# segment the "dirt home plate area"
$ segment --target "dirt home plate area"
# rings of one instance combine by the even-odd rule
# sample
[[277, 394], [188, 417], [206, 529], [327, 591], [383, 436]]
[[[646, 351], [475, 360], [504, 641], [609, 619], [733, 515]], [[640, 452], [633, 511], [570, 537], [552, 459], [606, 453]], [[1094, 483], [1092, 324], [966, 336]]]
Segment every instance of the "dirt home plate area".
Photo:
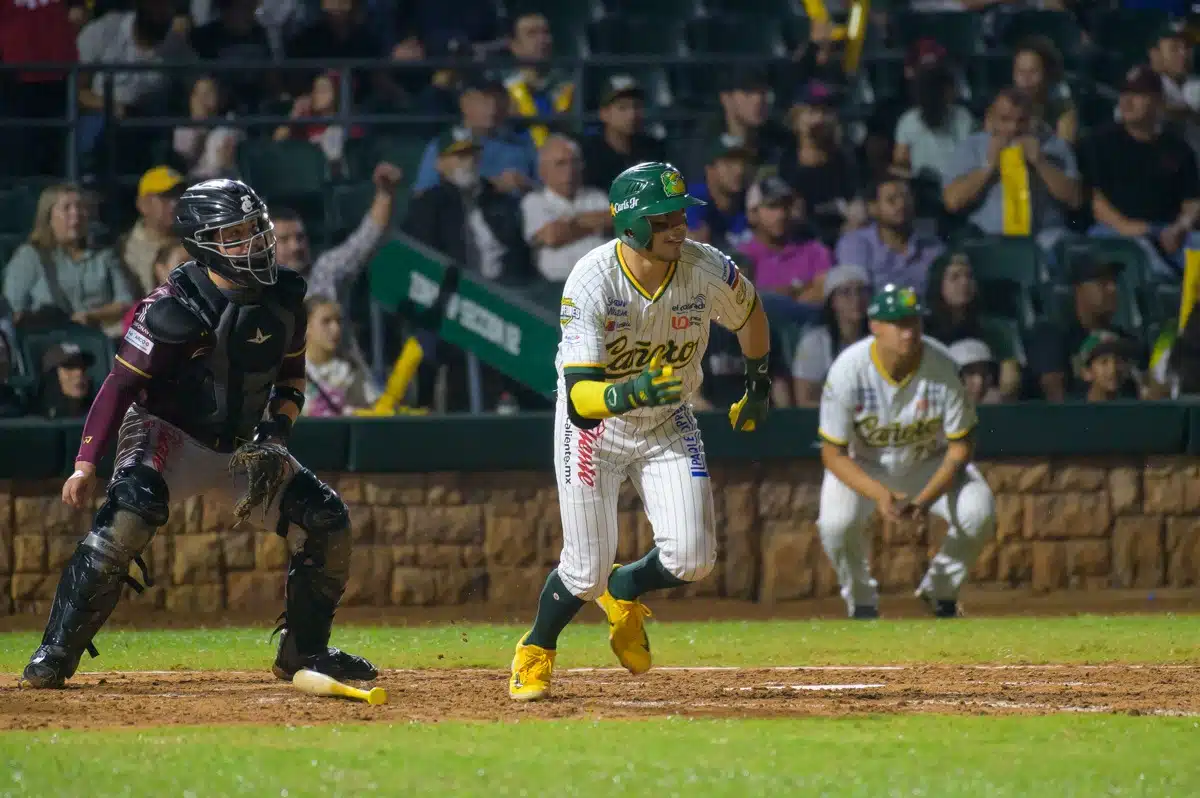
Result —
[[1077, 712], [1200, 717], [1200, 667], [1188, 666], [829, 666], [759, 669], [661, 668], [636, 678], [616, 669], [565, 669], [557, 673], [553, 700], [519, 706], [507, 699], [503, 670], [387, 670], [377, 683], [389, 692], [389, 704], [375, 707], [308, 696], [262, 672], [208, 672], [192, 671], [91, 673], [77, 677], [66, 691], [33, 692], [6, 685], [0, 692], [0, 728], [26, 730], [243, 723], [294, 725], [374, 721], [387, 723], [460, 719], [494, 721], [534, 718], [630, 718], [674, 715], [722, 717], [828, 716], [907, 713], [986, 714]]

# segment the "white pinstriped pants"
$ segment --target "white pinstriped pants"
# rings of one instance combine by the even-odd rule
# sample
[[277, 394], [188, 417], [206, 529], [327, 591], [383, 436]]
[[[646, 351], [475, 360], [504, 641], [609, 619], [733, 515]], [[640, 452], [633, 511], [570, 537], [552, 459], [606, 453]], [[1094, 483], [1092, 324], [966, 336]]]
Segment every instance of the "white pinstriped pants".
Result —
[[[984, 543], [995, 531], [995, 511], [994, 498], [989, 486], [973, 463], [962, 470], [952, 488], [931, 506], [930, 512], [947, 521], [949, 528], [941, 549], [934, 557], [919, 587], [938, 599], [955, 599]], [[842, 595], [851, 614], [855, 605], [876, 607], [878, 603], [877, 582], [871, 577], [869, 561], [870, 541], [865, 533], [876, 503], [855, 492], [827, 470], [821, 488], [818, 524], [822, 544], [838, 576]], [[922, 490], [942, 462], [938, 458], [915, 465], [907, 474], [888, 475], [880, 469], [859, 463], [869, 475], [893, 490], [914, 497]]]
[[573, 595], [586, 601], [596, 600], [605, 590], [618, 546], [618, 494], [626, 478], [631, 479], [645, 506], [663, 567], [682, 581], [698, 581], [710, 573], [716, 561], [715, 523], [712, 490], [703, 446], [694, 414], [684, 405], [655, 430], [634, 434], [630, 425], [617, 418], [606, 419], [594, 430], [581, 430], [570, 421], [565, 402], [558, 402], [555, 423], [555, 467], [564, 537], [558, 570], [560, 578]]

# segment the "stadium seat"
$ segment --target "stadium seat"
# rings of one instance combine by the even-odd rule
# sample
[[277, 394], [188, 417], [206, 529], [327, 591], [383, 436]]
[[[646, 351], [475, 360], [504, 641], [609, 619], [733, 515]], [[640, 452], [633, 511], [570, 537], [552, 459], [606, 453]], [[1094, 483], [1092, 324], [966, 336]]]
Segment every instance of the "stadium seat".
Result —
[[1135, 64], [1145, 61], [1149, 44], [1168, 21], [1168, 15], [1162, 11], [1146, 9], [1122, 9], [1118, 8], [1104, 12], [1095, 25], [1094, 38], [1098, 50], [1113, 57], [1120, 65], [1121, 71]]
[[588, 28], [588, 42], [593, 53], [619, 55], [683, 55], [683, 48], [680, 22], [667, 18], [640, 16], [631, 16], [618, 19], [613, 17], [593, 21]]
[[1035, 242], [1028, 238], [989, 236], [965, 241], [951, 250], [964, 252], [970, 260], [982, 300], [983, 311], [988, 314], [1013, 319], [1024, 329], [1030, 328], [1036, 320], [1037, 288], [1044, 280], [1044, 267], [1040, 253]]
[[1009, 349], [1017, 354], [1017, 359], [1023, 363], [1025, 359], [1025, 349], [1021, 334], [1020, 324], [1014, 319], [983, 314], [980, 317], [980, 326], [988, 336], [1004, 340], [1008, 345]]
[[791, 16], [802, 16], [806, 14], [805, 7], [801, 0], [704, 0], [704, 7], [707, 12], [713, 14], [721, 14], [730, 12], [768, 15], [779, 19]]
[[305, 141], [279, 141], [247, 139], [239, 146], [237, 155], [239, 168], [245, 180], [256, 188], [268, 202], [277, 202], [299, 196], [321, 195], [328, 176], [328, 165], [324, 154], [317, 146]]
[[5, 267], [15, 251], [27, 239], [27, 234], [14, 233], [10, 234], [0, 234], [0, 275], [2, 275]]
[[963, 63], [982, 52], [983, 46], [981, 23], [982, 15], [968, 12], [905, 12], [898, 16], [898, 28], [900, 41], [912, 42], [924, 37], [932, 38], [940, 43], [950, 54]]
[[362, 177], [369, 180], [377, 162], [387, 161], [403, 169], [405, 176], [410, 179], [415, 176], [423, 154], [429, 140], [415, 136], [394, 135], [378, 135], [373, 138], [372, 158]]
[[1072, 64], [1081, 47], [1081, 32], [1072, 15], [1066, 12], [1026, 9], [1012, 15], [1004, 25], [1003, 37], [1005, 44], [1010, 48], [1014, 48], [1024, 39], [1032, 35], [1044, 36], [1050, 39], [1064, 56], [1064, 60], [1067, 65]]
[[651, 13], [655, 16], [670, 17], [677, 19], [687, 19], [697, 15], [700, 10], [700, 5], [697, 0], [654, 0], [650, 3], [645, 0], [602, 0], [603, 11], [606, 15], [620, 17], [632, 15]]
[[31, 230], [38, 199], [38, 193], [25, 186], [20, 185], [0, 190], [0, 234], [19, 234], [27, 236]]
[[375, 195], [375, 186], [369, 180], [332, 186], [329, 192], [326, 210], [326, 225], [332, 240], [337, 241], [342, 239], [356, 228], [371, 205]]
[[595, 67], [585, 67], [583, 85], [585, 109], [589, 111], [597, 110], [610, 78], [616, 75], [628, 75], [638, 81], [646, 94], [646, 105], [648, 109], [669, 107], [673, 104], [674, 96], [665, 71], [658, 67], [633, 67], [629, 68]]
[[83, 351], [91, 354], [95, 360], [87, 373], [97, 388], [103, 381], [112, 367], [116, 351], [112, 341], [100, 330], [85, 326], [72, 324], [60, 328], [34, 332], [18, 332], [18, 348], [26, 366], [26, 373], [35, 377], [40, 374], [42, 358], [52, 345], [67, 341], [77, 344]]
[[760, 15], [746, 14], [723, 14], [693, 20], [687, 23], [685, 33], [688, 46], [693, 53], [760, 55], [764, 57], [780, 57], [788, 55], [789, 50], [777, 21]]

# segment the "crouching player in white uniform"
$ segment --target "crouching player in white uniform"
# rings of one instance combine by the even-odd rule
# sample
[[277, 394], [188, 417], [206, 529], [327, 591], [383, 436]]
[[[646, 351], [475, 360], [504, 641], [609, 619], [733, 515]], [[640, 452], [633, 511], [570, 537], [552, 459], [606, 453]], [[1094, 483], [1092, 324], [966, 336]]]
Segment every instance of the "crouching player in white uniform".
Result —
[[[560, 315], [562, 334], [556, 362], [559, 377], [554, 446], [554, 459], [564, 537], [559, 565], [550, 574], [541, 593], [533, 626], [517, 645], [509, 685], [510, 697], [522, 701], [541, 699], [549, 689], [558, 636], [584, 604], [595, 600], [608, 616], [610, 644], [621, 665], [636, 675], [652, 667], [644, 619], [650, 613], [638, 598], [646, 593], [704, 579], [717, 561], [712, 490], [700, 430], [687, 402], [700, 386], [711, 320], [737, 333], [746, 363], [746, 394], [728, 412], [735, 430], [753, 431], [766, 415], [770, 387], [768, 322], [753, 287], [729, 258], [711, 246], [686, 240], [686, 207], [704, 203], [689, 196], [680, 173], [668, 164], [650, 162], [634, 166], [617, 176], [609, 191], [616, 239], [591, 251], [577, 263], [565, 283]], [[642, 498], [653, 529], [654, 547], [639, 561], [613, 569], [618, 541], [618, 494], [625, 479], [631, 480]]]
[[971, 463], [976, 415], [952, 358], [941, 344], [922, 335], [921, 306], [912, 290], [888, 285], [874, 297], [868, 309], [871, 335], [845, 349], [832, 364], [824, 386], [819, 415], [822, 462], [825, 468], [818, 522], [822, 544], [835, 569], [851, 618], [878, 618], [878, 590], [869, 568], [868, 520], [875, 507], [886, 520], [921, 519], [931, 511], [950, 525], [942, 548], [933, 559], [916, 592], [940, 618], [959, 615], [958, 594], [976, 557], [995, 528], [994, 498], [986, 481]]

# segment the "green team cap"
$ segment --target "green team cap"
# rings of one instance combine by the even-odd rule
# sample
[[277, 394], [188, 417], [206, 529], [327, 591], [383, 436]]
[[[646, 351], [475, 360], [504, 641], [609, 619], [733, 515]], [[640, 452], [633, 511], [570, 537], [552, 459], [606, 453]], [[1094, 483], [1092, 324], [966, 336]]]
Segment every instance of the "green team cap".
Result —
[[888, 284], [873, 297], [867, 311], [869, 319], [889, 322], [893, 322], [921, 316], [924, 311], [915, 291], [908, 287], [898, 287], [892, 284]]

